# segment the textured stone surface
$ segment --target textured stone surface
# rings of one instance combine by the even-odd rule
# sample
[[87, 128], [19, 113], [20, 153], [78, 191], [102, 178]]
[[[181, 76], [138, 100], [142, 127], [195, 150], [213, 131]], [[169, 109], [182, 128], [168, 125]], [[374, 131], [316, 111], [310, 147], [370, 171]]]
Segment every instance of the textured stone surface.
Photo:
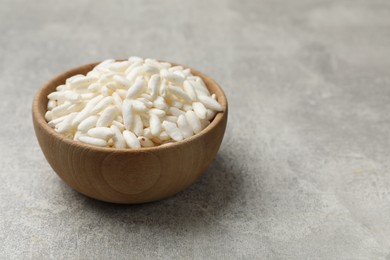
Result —
[[[136, 259], [151, 258], [238, 259], [390, 259], [390, 33], [390, 3], [385, 0], [330, 1], [310, 0], [288, 1], [172, 1], [40, 1], [0, 0], [0, 107], [2, 123], [0, 127], [0, 259]], [[230, 103], [230, 115], [225, 139], [215, 162], [195, 185], [168, 200], [137, 206], [119, 206], [91, 200], [70, 189], [56, 176], [45, 160], [33, 133], [30, 108], [33, 96], [39, 86], [56, 74], [71, 67], [111, 57], [123, 58], [131, 55], [146, 56], [186, 64], [205, 72], [218, 81], [225, 90]]]

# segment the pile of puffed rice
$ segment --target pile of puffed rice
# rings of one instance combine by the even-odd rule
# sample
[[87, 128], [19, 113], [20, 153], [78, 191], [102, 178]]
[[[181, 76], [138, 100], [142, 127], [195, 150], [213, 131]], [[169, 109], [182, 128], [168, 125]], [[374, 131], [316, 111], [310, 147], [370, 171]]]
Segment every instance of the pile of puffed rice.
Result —
[[170, 63], [136, 57], [131, 57], [125, 61], [106, 60], [97, 65], [86, 75], [76, 75], [67, 79], [65, 84], [57, 87], [55, 92], [50, 93], [45, 117], [49, 124], [55, 131], [75, 140], [95, 146], [120, 148], [131, 148], [150, 147], [180, 141], [198, 133], [207, 126], [217, 113], [223, 110], [222, 106], [217, 102], [215, 94], [211, 94], [201, 78], [192, 74], [190, 69], [185, 69], [181, 66], [172, 66]]

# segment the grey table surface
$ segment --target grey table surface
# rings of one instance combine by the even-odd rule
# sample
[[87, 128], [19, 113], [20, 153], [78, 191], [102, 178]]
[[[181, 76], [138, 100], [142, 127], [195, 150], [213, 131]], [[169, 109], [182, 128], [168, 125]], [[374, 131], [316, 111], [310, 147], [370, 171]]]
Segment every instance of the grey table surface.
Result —
[[[0, 259], [298, 259], [390, 259], [390, 3], [386, 0], [329, 1], [311, 0], [287, 1], [181, 1], [177, 0], [159, 1], [42, 1], [0, 0], [0, 110], [2, 123], [0, 129]], [[209, 74], [223, 87], [228, 97], [230, 112], [226, 134], [218, 155], [203, 177], [191, 187], [171, 198], [159, 202], [134, 206], [120, 206], [88, 199], [71, 189], [57, 177], [46, 161], [35, 138], [31, 120], [31, 106], [33, 95], [42, 84], [61, 71], [83, 64], [108, 58], [123, 58], [131, 55], [156, 58], [185, 64]]]

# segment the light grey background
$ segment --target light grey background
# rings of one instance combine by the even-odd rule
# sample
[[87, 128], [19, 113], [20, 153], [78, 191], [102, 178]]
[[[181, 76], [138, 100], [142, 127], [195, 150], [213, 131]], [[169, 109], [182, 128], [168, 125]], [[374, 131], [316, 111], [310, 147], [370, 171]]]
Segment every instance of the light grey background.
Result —
[[[0, 146], [0, 259], [156, 259], [390, 259], [390, 3], [386, 0], [328, 1], [312, 0], [234, 1], [107, 1], [40, 1], [0, 0], [0, 108], [1, 113]], [[216, 160], [199, 181], [184, 192], [163, 201], [139, 206], [119, 206], [95, 201], [78, 194], [63, 183], [46, 162], [35, 138], [31, 121], [31, 101], [40, 85], [61, 71], [83, 64], [108, 58], [125, 58], [131, 55], [151, 57], [185, 64], [211, 75], [224, 89], [229, 99], [230, 113], [226, 135]]]

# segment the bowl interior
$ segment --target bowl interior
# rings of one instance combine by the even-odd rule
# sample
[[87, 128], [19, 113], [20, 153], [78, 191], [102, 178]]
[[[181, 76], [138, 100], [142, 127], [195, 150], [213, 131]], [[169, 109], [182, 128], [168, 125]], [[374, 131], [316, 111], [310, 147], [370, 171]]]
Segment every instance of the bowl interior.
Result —
[[[182, 144], [189, 142], [194, 139], [200, 137], [216, 125], [223, 119], [224, 113], [227, 113], [228, 106], [226, 97], [222, 89], [216, 82], [206, 75], [196, 70], [191, 69], [191, 73], [202, 78], [211, 93], [215, 94], [219, 103], [224, 107], [224, 111], [217, 113], [215, 117], [208, 126], [199, 133], [194, 135], [179, 142], [176, 142], [170, 145], [163, 146], [145, 147], [137, 149], [122, 149], [107, 147], [99, 147], [90, 145], [75, 141], [58, 133], [47, 124], [44, 116], [47, 111], [47, 104], [48, 100], [47, 97], [51, 92], [55, 91], [56, 87], [65, 83], [66, 79], [77, 74], [82, 74], [84, 75], [93, 69], [99, 62], [81, 66], [67, 71], [58, 75], [40, 88], [36, 95], [33, 102], [33, 114], [34, 118], [38, 124], [52, 135], [71, 145], [78, 146], [85, 149], [90, 149], [104, 151], [111, 151], [131, 153], [159, 149], [170, 149]], [[172, 63], [173, 67], [178, 64]], [[186, 68], [188, 67], [181, 65]]]

